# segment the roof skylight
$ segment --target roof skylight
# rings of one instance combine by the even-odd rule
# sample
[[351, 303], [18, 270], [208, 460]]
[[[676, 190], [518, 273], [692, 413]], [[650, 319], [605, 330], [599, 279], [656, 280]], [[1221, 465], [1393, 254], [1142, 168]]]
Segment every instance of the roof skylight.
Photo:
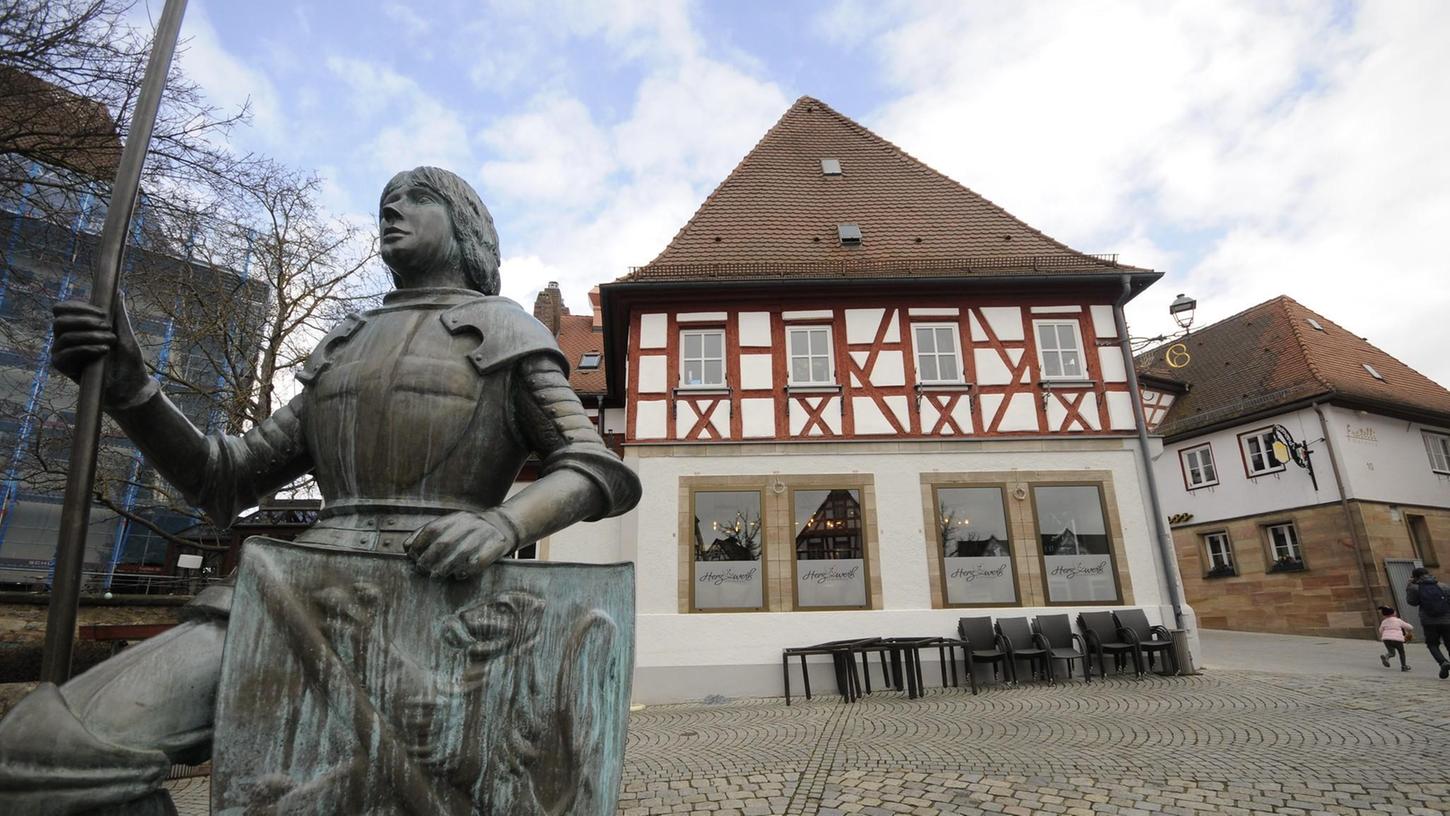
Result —
[[1372, 366], [1367, 363], [1362, 363], [1363, 368], [1371, 375], [1375, 378], [1381, 381], [1385, 381], [1385, 377]]
[[842, 168], [839, 160], [832, 158], [823, 158], [821, 161], [821, 168], [823, 175], [830, 176], [838, 176], [843, 174]]
[[1311, 317], [1312, 318], [1306, 318], [1306, 322], [1315, 330], [1320, 332], [1324, 332], [1326, 331], [1323, 327], [1318, 321]]
[[854, 223], [842, 223], [838, 225], [838, 234], [841, 245], [846, 246], [857, 246], [861, 244], [863, 237], [860, 227]]
[[582, 353], [577, 368], [580, 370], [593, 370], [599, 368], [602, 357], [601, 353], [593, 351]]

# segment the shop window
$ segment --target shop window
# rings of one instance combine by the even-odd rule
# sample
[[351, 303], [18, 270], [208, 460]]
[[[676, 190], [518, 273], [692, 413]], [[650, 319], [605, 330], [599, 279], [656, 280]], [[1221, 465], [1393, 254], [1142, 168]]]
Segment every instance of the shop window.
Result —
[[1117, 603], [1120, 599], [1111, 539], [1107, 529], [1105, 507], [1101, 487], [1094, 485], [1036, 485], [1032, 490], [1048, 602], [1053, 604], [1072, 603]]
[[1210, 446], [1206, 445], [1182, 451], [1180, 455], [1186, 485], [1189, 490], [1215, 485], [1219, 482]]
[[835, 385], [832, 363], [831, 334], [829, 326], [812, 326], [808, 327], [793, 327], [788, 329], [788, 340], [790, 361], [789, 380], [791, 385]]
[[724, 368], [724, 332], [720, 330], [692, 330], [681, 332], [681, 385], [685, 387], [719, 387], [725, 385]]
[[1203, 537], [1208, 563], [1207, 577], [1223, 577], [1236, 575], [1236, 569], [1231, 540], [1227, 532], [1206, 533]]
[[958, 326], [954, 324], [914, 325], [915, 352], [918, 381], [925, 384], [962, 383], [963, 376], [957, 342]]
[[1286, 466], [1276, 460], [1273, 453], [1274, 432], [1271, 427], [1240, 435], [1239, 437], [1247, 475], [1251, 477], [1282, 471]]
[[757, 491], [695, 491], [693, 495], [693, 564], [691, 607], [695, 610], [756, 610], [764, 608], [763, 535], [761, 492]]
[[946, 604], [950, 606], [1015, 605], [1019, 602], [1003, 490], [999, 487], [938, 487], [935, 491], [935, 514], [938, 550]]
[[868, 608], [865, 544], [860, 508], [861, 490], [839, 487], [835, 489], [797, 489], [792, 494], [795, 537], [795, 604], [798, 609]]
[[1295, 525], [1291, 522], [1271, 525], [1265, 528], [1270, 551], [1270, 572], [1298, 571], [1305, 568]]

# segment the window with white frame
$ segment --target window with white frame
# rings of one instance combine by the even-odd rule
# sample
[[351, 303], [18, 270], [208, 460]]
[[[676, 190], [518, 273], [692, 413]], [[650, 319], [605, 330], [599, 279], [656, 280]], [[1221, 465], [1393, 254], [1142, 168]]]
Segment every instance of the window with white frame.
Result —
[[1034, 321], [1042, 375], [1044, 379], [1082, 380], [1087, 376], [1084, 364], [1084, 357], [1079, 336], [1077, 321]]
[[1233, 574], [1236, 572], [1231, 541], [1227, 532], [1216, 532], [1204, 535], [1204, 542], [1207, 553], [1210, 576]]
[[725, 382], [724, 375], [724, 331], [717, 330], [690, 330], [681, 332], [681, 361], [680, 365], [681, 385], [688, 387], [723, 386]]
[[1266, 529], [1269, 540], [1271, 563], [1271, 568], [1294, 568], [1302, 566], [1302, 554], [1294, 525], [1290, 523], [1270, 525]]
[[828, 325], [788, 328], [789, 380], [791, 385], [834, 385], [835, 381], [832, 369], [831, 335]]
[[1210, 446], [1204, 445], [1199, 447], [1182, 451], [1180, 454], [1188, 490], [1217, 484], [1218, 480]]
[[963, 379], [957, 340], [958, 328], [955, 324], [914, 325], [916, 364], [919, 383], [961, 383]]
[[1432, 471], [1438, 473], [1450, 475], [1450, 436], [1436, 433], [1424, 432], [1423, 437], [1427, 453], [1429, 457]]
[[1271, 428], [1259, 430], [1240, 436], [1247, 473], [1250, 477], [1280, 471], [1285, 467], [1275, 459], [1273, 453], [1274, 432]]

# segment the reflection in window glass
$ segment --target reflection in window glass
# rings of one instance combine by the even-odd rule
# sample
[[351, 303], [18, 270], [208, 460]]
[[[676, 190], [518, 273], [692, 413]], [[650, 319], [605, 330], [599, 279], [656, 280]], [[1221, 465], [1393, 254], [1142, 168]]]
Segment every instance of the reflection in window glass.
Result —
[[1012, 603], [1017, 602], [1009, 538], [1005, 516], [1002, 489], [994, 487], [938, 488], [936, 494], [938, 539], [941, 543], [947, 602], [951, 604]]
[[750, 609], [763, 607], [763, 578], [761, 567], [763, 536], [760, 493], [753, 491], [701, 491], [694, 494], [693, 548], [694, 552], [694, 606], [698, 609]]
[[797, 605], [801, 607], [863, 607], [867, 605], [865, 580], [864, 541], [860, 508], [860, 491], [853, 489], [799, 490], [793, 494], [795, 530]]
[[1069, 486], [1037, 486], [1032, 489], [1050, 602], [1113, 602], [1119, 597], [1111, 558], [1111, 541], [1106, 529], [1100, 488], [1095, 485], [1073, 485]]

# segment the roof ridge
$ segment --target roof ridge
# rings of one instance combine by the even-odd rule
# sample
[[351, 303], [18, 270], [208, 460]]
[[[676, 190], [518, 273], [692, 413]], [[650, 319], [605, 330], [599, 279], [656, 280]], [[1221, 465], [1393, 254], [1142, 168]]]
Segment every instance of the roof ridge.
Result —
[[1281, 309], [1308, 368], [1312, 376], [1332, 394], [1337, 394], [1338, 390], [1330, 382], [1315, 363], [1313, 355], [1302, 331], [1288, 308], [1289, 303], [1305, 308], [1287, 295], [1281, 295], [1273, 300]]
[[833, 108], [828, 104], [804, 95], [797, 103], [803, 100], [808, 100], [814, 103], [846, 125], [897, 154], [898, 156], [957, 187], [1054, 245], [1074, 255], [1090, 257], [1090, 255], [1067, 245], [1061, 241], [1048, 235], [1007, 210], [1000, 205], [957, 180], [943, 173], [889, 140]]

